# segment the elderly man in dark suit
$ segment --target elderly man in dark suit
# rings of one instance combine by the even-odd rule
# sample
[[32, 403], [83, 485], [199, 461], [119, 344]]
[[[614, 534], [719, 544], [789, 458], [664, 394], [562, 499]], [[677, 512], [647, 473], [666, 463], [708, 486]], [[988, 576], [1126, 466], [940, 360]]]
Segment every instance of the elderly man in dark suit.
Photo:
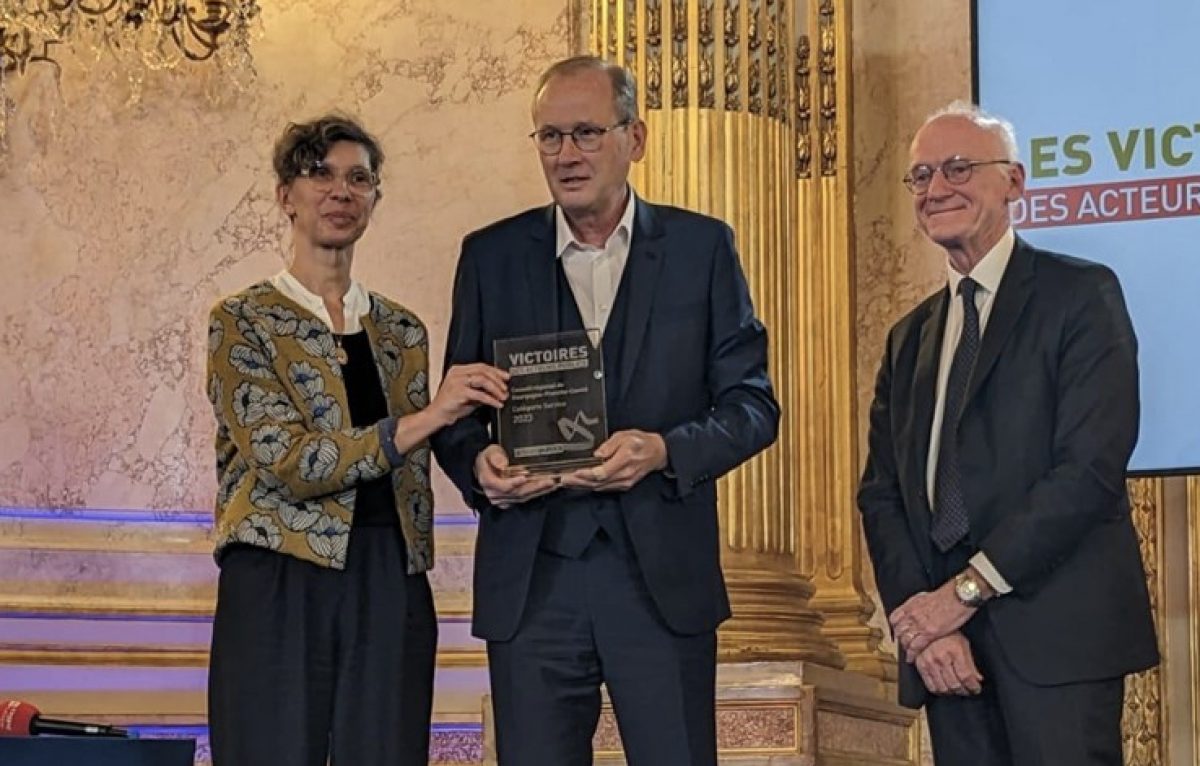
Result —
[[555, 63], [539, 81], [533, 106], [534, 140], [554, 204], [498, 222], [465, 238], [457, 273], [445, 364], [492, 360], [493, 340], [591, 328], [601, 331], [610, 437], [596, 449], [601, 464], [552, 478], [508, 473], [510, 456], [491, 439], [486, 414], [462, 421], [434, 438], [436, 457], [479, 515], [474, 591], [474, 634], [487, 640], [499, 760], [505, 766], [590, 765], [603, 683], [611, 696], [628, 762], [634, 766], [702, 766], [716, 763], [715, 712], [716, 627], [731, 614], [721, 569], [715, 480], [774, 441], [780, 415], [767, 374], [767, 333], [756, 318], [729, 227], [710, 217], [642, 201], [626, 182], [630, 165], [644, 155], [646, 127], [637, 114], [634, 82], [626, 70], [588, 56]]
[[1120, 730], [1124, 675], [1155, 665], [1158, 655], [1145, 580], [1125, 486], [1126, 466], [1137, 437], [1139, 411], [1136, 341], [1117, 278], [1104, 266], [1033, 248], [1012, 233], [1008, 206], [1024, 193], [1024, 175], [1011, 125], [960, 102], [931, 117], [915, 136], [907, 177], [920, 229], [946, 252], [948, 284], [899, 321], [889, 333], [870, 415], [869, 458], [857, 497], [882, 599], [901, 652], [901, 702], [926, 707], [938, 766], [1067, 766], [1122, 763]]

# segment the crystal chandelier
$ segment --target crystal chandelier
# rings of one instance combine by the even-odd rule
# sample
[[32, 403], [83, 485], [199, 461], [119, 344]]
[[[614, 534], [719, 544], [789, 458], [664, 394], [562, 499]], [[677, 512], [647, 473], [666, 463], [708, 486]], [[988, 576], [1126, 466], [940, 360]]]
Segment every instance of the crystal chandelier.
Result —
[[108, 52], [119, 57], [136, 56], [147, 67], [154, 70], [174, 68], [184, 61], [205, 61], [226, 50], [234, 56], [248, 54], [249, 25], [260, 13], [256, 0], [204, 0], [198, 3], [179, 0], [0, 0], [0, 69], [24, 71], [30, 63], [42, 61], [55, 63], [54, 46], [65, 44], [76, 46], [80, 43], [98, 56]]
[[171, 70], [186, 62], [213, 61], [233, 78], [234, 86], [241, 90], [253, 72], [249, 48], [252, 26], [261, 11], [255, 0], [0, 0], [0, 152], [4, 145], [6, 117], [12, 106], [4, 91], [5, 75], [24, 74], [29, 66], [43, 61], [59, 69], [59, 47], [69, 48], [73, 54], [90, 54], [95, 61], [110, 57], [126, 72], [132, 91], [131, 100], [137, 99], [145, 72]]

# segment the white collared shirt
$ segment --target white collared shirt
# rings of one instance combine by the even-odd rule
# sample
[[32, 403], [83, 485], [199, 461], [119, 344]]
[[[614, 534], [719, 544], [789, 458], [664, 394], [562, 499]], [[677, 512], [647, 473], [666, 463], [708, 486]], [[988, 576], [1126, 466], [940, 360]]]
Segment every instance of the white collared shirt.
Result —
[[[334, 332], [334, 325], [322, 297], [310, 291], [293, 275], [285, 269], [271, 278], [272, 284], [286, 296], [314, 314]], [[343, 298], [343, 319], [344, 323], [343, 334], [357, 334], [362, 328], [360, 317], [370, 312], [370, 300], [368, 292], [359, 282], [352, 280]]]
[[578, 242], [560, 205], [555, 207], [556, 229], [556, 256], [561, 259], [565, 274], [570, 285], [585, 329], [598, 331], [602, 336], [613, 307], [630, 250], [635, 209], [635, 196], [630, 188], [625, 209], [616, 227], [602, 248]]
[[[964, 277], [950, 266], [948, 261], [947, 267], [950, 298], [942, 344], [937, 381], [935, 406], [931, 428], [926, 480], [931, 509], [935, 502], [935, 479], [948, 378], [952, 361], [962, 331], [964, 316], [962, 299], [958, 294], [958, 285]], [[1015, 242], [1015, 234], [1010, 226], [1001, 238], [974, 267], [969, 275], [978, 285], [975, 295], [975, 304], [979, 312], [980, 338], [982, 342], [997, 291], [1011, 257]], [[970, 562], [998, 594], [1010, 593], [1012, 589], [983, 553], [979, 552], [972, 557]]]

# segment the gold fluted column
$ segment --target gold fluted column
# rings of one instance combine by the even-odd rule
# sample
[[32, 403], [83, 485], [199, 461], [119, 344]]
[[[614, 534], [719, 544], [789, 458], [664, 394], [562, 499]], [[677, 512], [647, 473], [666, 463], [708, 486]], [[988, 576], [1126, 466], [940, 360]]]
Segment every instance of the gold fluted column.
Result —
[[[849, 101], [848, 0], [592, 0], [590, 50], [626, 65], [638, 77], [640, 106], [650, 132], [646, 160], [635, 170], [634, 185], [647, 198], [711, 213], [733, 225], [755, 303], [771, 335], [770, 365], [784, 413], [778, 445], [723, 480], [720, 487], [724, 563], [735, 616], [721, 631], [722, 660], [803, 659], [831, 666], [860, 665], [878, 643], [864, 623], [870, 607], [857, 576], [861, 558], [852, 499], [856, 469], [852, 326], [853, 299], [847, 161], [850, 132], [845, 122]], [[808, 83], [810, 47], [800, 28], [821, 29], [821, 77]]]
[[825, 617], [824, 633], [838, 645], [850, 668], [881, 679], [895, 679], [895, 660], [880, 650], [881, 634], [868, 623], [874, 608], [862, 578], [866, 562], [854, 496], [859, 472], [857, 437], [854, 330], [855, 296], [852, 156], [851, 0], [813, 0], [800, 10], [810, 34], [799, 37], [795, 59], [796, 163], [797, 198], [794, 205], [801, 255], [797, 293], [803, 296], [790, 316], [795, 328], [793, 335], [803, 341], [805, 367], [795, 371], [805, 377], [811, 389], [795, 403], [804, 450], [798, 457], [799, 485], [803, 493], [797, 509], [801, 520], [799, 569], [816, 587], [812, 604]]

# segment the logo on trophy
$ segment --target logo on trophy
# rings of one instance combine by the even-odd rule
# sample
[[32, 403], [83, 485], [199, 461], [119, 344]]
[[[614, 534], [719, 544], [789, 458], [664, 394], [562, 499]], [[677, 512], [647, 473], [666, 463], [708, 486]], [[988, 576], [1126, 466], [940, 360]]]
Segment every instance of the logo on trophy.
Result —
[[594, 446], [595, 438], [593, 433], [586, 427], [596, 425], [600, 422], [599, 418], [590, 418], [581, 410], [576, 413], [575, 418], [559, 418], [558, 425], [560, 432], [565, 440], [570, 441], [577, 437], [584, 439], [590, 445]]

